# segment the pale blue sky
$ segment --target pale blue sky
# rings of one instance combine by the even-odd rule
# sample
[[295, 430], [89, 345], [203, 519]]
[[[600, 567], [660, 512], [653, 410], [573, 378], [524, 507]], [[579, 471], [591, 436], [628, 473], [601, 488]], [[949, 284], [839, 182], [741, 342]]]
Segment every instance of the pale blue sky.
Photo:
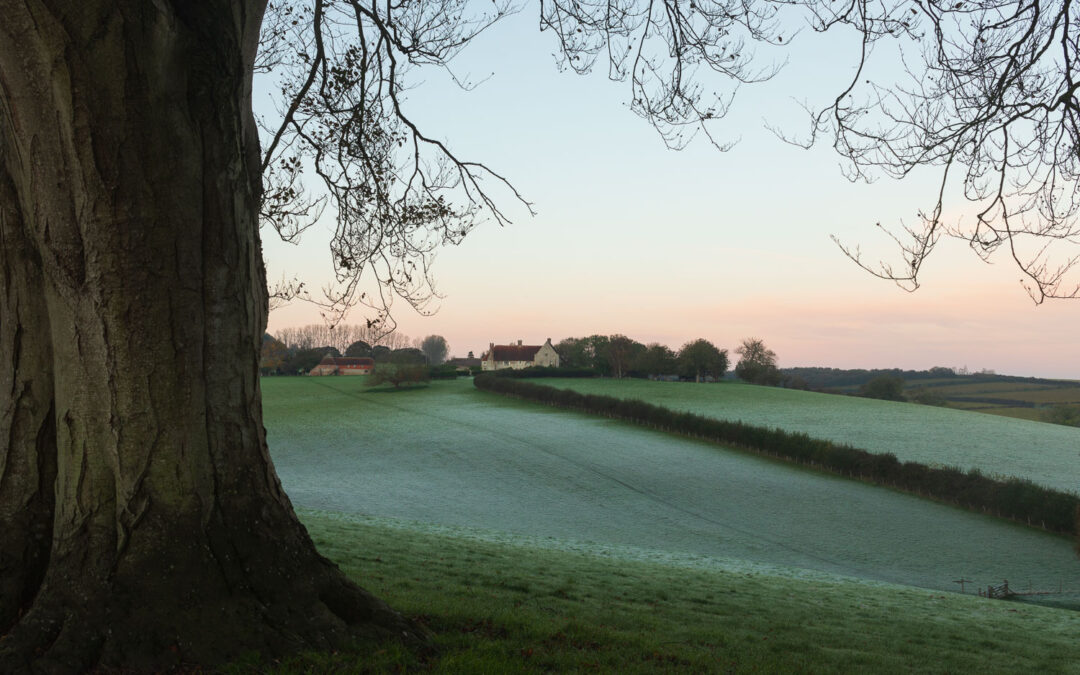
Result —
[[[830, 233], [888, 257], [894, 252], [872, 225], [915, 222], [915, 212], [932, 198], [933, 175], [919, 175], [899, 183], [883, 179], [871, 185], [849, 183], [840, 173], [838, 158], [826, 147], [805, 151], [784, 144], [764, 128], [764, 119], [799, 132], [804, 121], [791, 98], [825, 101], [850, 67], [842, 37], [806, 39], [782, 74], [769, 83], [741, 89], [731, 115], [713, 128], [719, 139], [741, 139], [732, 151], [721, 153], [700, 139], [681, 152], [667, 151], [654, 131], [625, 107], [626, 85], [608, 82], [602, 70], [584, 78], [555, 70], [551, 36], [537, 32], [534, 15], [527, 12], [482, 35], [455, 64], [456, 73], [490, 78], [472, 92], [459, 91], [433, 71], [409, 94], [409, 111], [430, 135], [446, 140], [461, 157], [482, 161], [509, 178], [538, 210], [534, 218], [505, 200], [515, 223], [506, 228], [483, 224], [458, 247], [441, 252], [434, 271], [444, 298], [435, 317], [419, 317], [402, 302], [395, 306], [400, 329], [411, 336], [444, 334], [456, 355], [482, 351], [490, 341], [535, 343], [575, 335], [624, 333], [642, 341], [660, 341], [674, 348], [700, 336], [732, 350], [744, 336], [762, 337], [778, 354], [782, 365], [925, 368], [936, 365], [988, 368], [1011, 374], [1080, 378], [1080, 301], [1064, 301], [1035, 308], [1018, 283], [1019, 274], [1006, 260], [987, 267], [960, 243], [946, 242], [925, 267], [924, 288], [912, 295], [857, 269], [829, 240]], [[283, 245], [264, 232], [270, 278], [294, 272], [316, 287], [330, 277], [325, 229], [312, 228], [299, 248]], [[270, 329], [319, 321], [315, 309], [297, 302], [270, 315]]]

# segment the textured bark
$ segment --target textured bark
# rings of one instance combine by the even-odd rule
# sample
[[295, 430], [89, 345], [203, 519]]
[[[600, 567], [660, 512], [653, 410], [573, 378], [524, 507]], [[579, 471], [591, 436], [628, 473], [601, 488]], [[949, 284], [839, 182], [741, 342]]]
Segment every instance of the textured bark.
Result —
[[[51, 374], [56, 461], [54, 518], [47, 570], [30, 607], [0, 644], [0, 670], [78, 671], [98, 665], [150, 670], [185, 664], [214, 664], [254, 649], [268, 655], [338, 645], [358, 634], [410, 636], [413, 629], [383, 604], [348, 581], [336, 567], [318, 555], [280, 486], [267, 452], [258, 380], [258, 356], [266, 318], [266, 292], [257, 225], [258, 143], [250, 108], [250, 76], [264, 1], [213, 2], [0, 0], [0, 148], [30, 247], [37, 255], [54, 367]], [[48, 446], [49, 424], [39, 434]]]
[[53, 512], [53, 485], [56, 473], [56, 456], [54, 414], [52, 403], [52, 362], [47, 315], [42, 304], [43, 286], [39, 259], [27, 239], [11, 180], [0, 163], [0, 634], [4, 633], [28, 607], [44, 575], [49, 555]]

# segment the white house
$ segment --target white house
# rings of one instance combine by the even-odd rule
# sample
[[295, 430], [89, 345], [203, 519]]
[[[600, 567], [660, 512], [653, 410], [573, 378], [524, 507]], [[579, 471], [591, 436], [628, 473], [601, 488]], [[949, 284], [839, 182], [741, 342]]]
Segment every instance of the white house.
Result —
[[508, 368], [519, 369], [535, 366], [558, 367], [560, 363], [560, 358], [553, 346], [549, 337], [543, 345], [523, 345], [520, 339], [516, 345], [497, 345], [490, 342], [489, 351], [482, 355], [481, 366], [484, 371]]

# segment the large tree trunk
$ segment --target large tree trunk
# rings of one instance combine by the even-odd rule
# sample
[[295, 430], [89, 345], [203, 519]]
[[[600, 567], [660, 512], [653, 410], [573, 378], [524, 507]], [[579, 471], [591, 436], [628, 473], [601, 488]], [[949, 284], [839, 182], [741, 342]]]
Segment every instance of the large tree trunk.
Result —
[[[17, 359], [0, 364], [0, 403], [19, 412], [0, 428], [0, 527], [20, 562], [15, 591], [0, 587], [0, 623], [33, 601], [0, 645], [0, 670], [78, 671], [96, 665], [155, 670], [181, 664], [213, 664], [253, 649], [268, 655], [339, 644], [360, 632], [401, 635], [413, 628], [318, 555], [281, 488], [266, 450], [257, 367], [266, 314], [266, 291], [257, 226], [258, 144], [250, 109], [250, 77], [264, 0], [197, 2], [0, 0], [0, 156], [9, 178], [3, 222], [5, 277], [0, 339], [24, 345]], [[12, 517], [8, 503], [34, 503], [24, 523]], [[51, 551], [43, 552], [38, 541], [51, 528]], [[55, 505], [46, 497], [55, 482]]]
[[52, 388], [52, 363], [47, 314], [42, 303], [43, 285], [39, 258], [27, 238], [10, 177], [0, 163], [0, 635], [4, 634], [28, 607], [44, 575], [50, 549], [56, 464], [55, 431]]

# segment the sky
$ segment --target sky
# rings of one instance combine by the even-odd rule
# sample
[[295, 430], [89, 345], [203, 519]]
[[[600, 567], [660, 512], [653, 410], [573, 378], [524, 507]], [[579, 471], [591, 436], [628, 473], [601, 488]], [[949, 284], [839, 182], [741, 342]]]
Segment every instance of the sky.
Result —
[[[1051, 301], [1036, 307], [1018, 282], [1020, 272], [1003, 258], [986, 265], [960, 242], [945, 241], [923, 267], [922, 288], [912, 294], [867, 274], [845, 257], [829, 235], [862, 248], [872, 259], [895, 256], [891, 243], [873, 225], [917, 224], [916, 212], [933, 200], [935, 174], [926, 170], [900, 182], [883, 178], [871, 184], [852, 184], [841, 173], [838, 157], [826, 146], [807, 151], [782, 142], [765, 124], [799, 134], [806, 124], [797, 101], [823, 102], [850, 73], [853, 44], [841, 38], [801, 36], [781, 73], [767, 83], [739, 90], [732, 112], [712, 128], [718, 140], [738, 142], [724, 153], [698, 138], [682, 151], [667, 150], [655, 131], [626, 107], [627, 85], [608, 82], [602, 69], [584, 77], [556, 70], [552, 37], [537, 30], [535, 15], [525, 12], [480, 35], [453, 64], [456, 74], [484, 82], [464, 92], [439, 71], [425, 72], [406, 102], [407, 110], [428, 134], [445, 141], [461, 157], [482, 161], [509, 179], [535, 207], [535, 217], [505, 198], [512, 225], [481, 224], [460, 245], [439, 252], [433, 272], [442, 297], [433, 316], [419, 316], [402, 301], [393, 306], [398, 329], [410, 336], [443, 335], [455, 356], [478, 355], [492, 342], [538, 344], [549, 338], [622, 333], [643, 342], [660, 342], [674, 348], [701, 336], [732, 352], [745, 337], [759, 337], [777, 353], [780, 366], [923, 369], [942, 365], [1011, 374], [1080, 379], [1080, 301]], [[276, 241], [273, 231], [262, 232], [269, 279], [295, 275], [315, 289], [332, 277], [327, 243], [332, 223], [313, 226], [297, 246]], [[320, 321], [318, 309], [295, 301], [270, 313], [268, 331]], [[950, 201], [957, 217], [971, 217], [957, 198]], [[345, 323], [363, 323], [364, 314], [357, 308]]]

